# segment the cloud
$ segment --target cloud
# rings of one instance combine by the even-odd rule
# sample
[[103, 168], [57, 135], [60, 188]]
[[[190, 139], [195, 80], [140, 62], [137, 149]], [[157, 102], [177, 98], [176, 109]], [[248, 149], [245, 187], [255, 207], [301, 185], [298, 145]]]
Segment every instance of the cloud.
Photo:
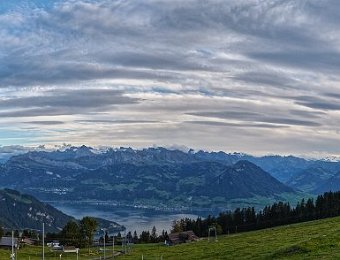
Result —
[[258, 123], [252, 124], [243, 124], [245, 123], [240, 124], [234, 123], [230, 123], [218, 121], [185, 121], [184, 123], [190, 124], [194, 124], [210, 126], [225, 126], [230, 127], [249, 128], [283, 128], [287, 127], [287, 126], [272, 124], [256, 124]]
[[229, 119], [244, 121], [257, 122], [268, 123], [272, 124], [285, 125], [310, 126], [312, 127], [321, 126], [321, 124], [317, 122], [292, 118], [269, 116], [262, 114], [251, 112], [224, 111], [219, 111], [217, 112], [195, 112], [190, 114], [192, 115], [202, 117], [214, 118]]
[[77, 120], [77, 122], [82, 123], [87, 123], [91, 124], [94, 123], [111, 124], [147, 124], [160, 123], [159, 121], [151, 120], [117, 120], [99, 119], [94, 119], [90, 120]]
[[133, 104], [139, 101], [135, 98], [131, 98], [124, 96], [122, 92], [120, 91], [108, 89], [78, 89], [74, 90], [66, 89], [59, 89], [53, 90], [46, 91], [42, 94], [34, 96], [24, 97], [16, 97], [3, 100], [0, 101], [0, 117], [21, 117], [44, 116], [66, 115], [94, 113], [104, 111], [114, 106], [132, 104]]
[[65, 123], [61, 121], [28, 121], [23, 123], [27, 124], [40, 125], [60, 125]]
[[296, 98], [296, 104], [307, 107], [320, 110], [340, 110], [340, 106], [337, 102], [337, 100], [328, 100], [316, 97], [308, 96], [302, 96]]
[[[274, 72], [270, 73], [271, 72], [265, 72], [263, 73], [259, 71], [260, 72], [248, 72], [239, 74], [234, 77], [235, 80], [238, 80], [246, 82], [247, 84], [262, 85], [268, 86], [273, 88], [286, 89], [294, 89], [293, 85], [297, 85], [296, 84], [295, 80], [289, 77], [281, 75], [278, 73]], [[262, 96], [265, 93], [261, 93]]]
[[332, 73], [340, 69], [340, 62], [339, 60], [340, 56], [340, 52], [336, 50], [332, 52], [320, 52], [315, 50], [306, 52], [307, 51], [298, 51], [268, 52], [258, 52], [250, 53], [249, 57], [271, 63], [278, 64], [295, 68], [306, 69], [313, 69], [311, 70], [330, 72]]
[[[56, 144], [75, 142], [79, 144], [105, 145], [118, 143], [123, 146], [171, 145], [175, 143], [196, 148], [224, 150], [227, 146], [245, 152], [258, 152], [258, 146], [271, 153], [280, 152], [302, 153], [311, 150], [325, 153], [328, 149], [340, 153], [340, 149], [336, 145], [340, 130], [336, 123], [340, 118], [338, 114], [340, 57], [339, 2], [335, 0], [288, 0], [266, 1], [260, 0], [168, 1], [156, 0], [140, 1], [134, 0], [120, 1], [102, 0], [90, 1], [80, 0], [26, 1], [8, 1], [0, 6], [0, 126], [12, 126], [5, 134], [6, 142], [21, 143], [24, 138], [19, 136], [25, 131], [31, 142]], [[297, 141], [303, 138], [302, 144]]]

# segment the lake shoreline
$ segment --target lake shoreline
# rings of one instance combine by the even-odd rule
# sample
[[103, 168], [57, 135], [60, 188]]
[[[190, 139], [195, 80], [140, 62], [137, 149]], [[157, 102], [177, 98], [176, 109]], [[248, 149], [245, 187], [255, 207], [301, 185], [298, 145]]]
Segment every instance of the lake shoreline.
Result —
[[64, 213], [79, 219], [85, 216], [90, 216], [102, 218], [111, 221], [117, 222], [117, 223], [126, 227], [126, 231], [136, 232], [139, 234], [143, 231], [151, 231], [154, 225], [159, 233], [165, 229], [168, 233], [171, 229], [173, 221], [188, 217], [194, 219], [198, 217], [206, 216], [206, 214], [195, 214], [191, 212], [176, 211], [172, 212], [168, 211], [161, 211], [148, 207], [134, 207], [130, 205], [118, 205], [114, 203], [106, 201], [45, 201], [43, 202], [48, 203]]

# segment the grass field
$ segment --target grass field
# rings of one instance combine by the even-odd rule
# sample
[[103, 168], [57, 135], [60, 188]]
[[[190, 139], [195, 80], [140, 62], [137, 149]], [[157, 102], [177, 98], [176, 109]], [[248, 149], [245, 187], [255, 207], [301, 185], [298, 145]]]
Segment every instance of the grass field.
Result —
[[[32, 246], [25, 246], [17, 251], [17, 260], [41, 260], [42, 258], [42, 247]], [[63, 253], [61, 259], [60, 257], [60, 253], [51, 252], [46, 246], [45, 248], [45, 260], [66, 259], [70, 260], [77, 259], [75, 253]], [[84, 249], [80, 252], [79, 256], [79, 260], [84, 259], [88, 260], [89, 259], [99, 258], [100, 254], [93, 250], [93, 253], [90, 255], [88, 255], [88, 250]], [[2, 249], [1, 251], [0, 249], [0, 260], [6, 260], [10, 259], [10, 255], [11, 251]]]
[[[129, 254], [117, 257], [115, 258], [120, 260], [129, 259], [142, 259], [142, 254], [144, 260], [153, 259], [258, 259], [340, 259], [340, 217], [315, 221], [279, 227], [270, 229], [219, 237], [217, 242], [208, 242], [205, 238], [200, 241], [176, 246], [169, 247], [159, 244], [153, 244], [133, 245]], [[18, 252], [17, 260], [34, 260], [41, 259], [41, 248], [35, 247], [25, 247]], [[89, 256], [85, 255], [86, 250], [81, 252], [79, 259], [99, 259], [99, 254]], [[0, 260], [9, 259], [9, 251], [0, 250]], [[59, 259], [59, 256], [49, 252], [45, 260]], [[61, 259], [76, 259], [75, 255], [63, 255]], [[108, 256], [112, 252], [107, 252]], [[121, 248], [116, 247], [118, 251]]]

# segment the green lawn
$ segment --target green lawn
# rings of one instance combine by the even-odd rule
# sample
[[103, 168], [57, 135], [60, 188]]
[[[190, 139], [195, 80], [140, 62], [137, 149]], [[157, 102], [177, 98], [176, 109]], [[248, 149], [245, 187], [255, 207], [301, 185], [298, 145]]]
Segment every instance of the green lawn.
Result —
[[[42, 247], [34, 246], [25, 246], [17, 251], [17, 260], [42, 260]], [[79, 255], [79, 260], [97, 259], [101, 256], [103, 256], [103, 252], [99, 253], [96, 248], [92, 248], [90, 256], [88, 253], [88, 249], [81, 249]], [[45, 247], [45, 260], [53, 260], [60, 259], [60, 253], [51, 252], [48, 247]], [[10, 258], [11, 251], [9, 250], [0, 249], [0, 260], [5, 260]], [[61, 259], [67, 260], [73, 260], [77, 259], [75, 253], [63, 253]], [[121, 250], [121, 246], [116, 246], [116, 250]], [[107, 251], [107, 256], [112, 254], [112, 251]]]
[[[208, 242], [205, 238], [200, 241], [176, 246], [168, 247], [161, 244], [154, 244], [134, 245], [129, 254], [117, 257], [115, 258], [120, 260], [129, 259], [142, 259], [143, 254], [144, 260], [153, 259], [340, 259], [340, 217], [285, 226], [270, 229], [219, 237], [217, 242]], [[42, 248], [36, 247], [25, 247], [18, 252], [18, 260], [34, 260], [41, 259], [40, 254]], [[98, 253], [91, 256], [84, 255], [87, 251], [83, 250], [80, 255], [79, 259], [91, 259], [100, 257]], [[0, 250], [0, 259], [9, 259], [9, 251]], [[59, 257], [49, 252], [45, 260], [59, 259]], [[73, 254], [63, 255], [61, 259], [77, 259]], [[112, 254], [108, 252], [107, 255]], [[121, 249], [116, 247], [117, 250]]]
[[129, 255], [119, 257], [118, 260], [129, 259], [141, 259], [142, 254], [145, 260], [150, 259], [160, 259], [161, 255], [165, 259], [340, 259], [340, 217], [329, 219], [285, 226], [269, 229], [227, 236], [220, 236], [217, 242], [209, 242], [205, 239], [201, 241], [172, 247], [166, 247], [162, 245], [135, 245], [132, 251]]

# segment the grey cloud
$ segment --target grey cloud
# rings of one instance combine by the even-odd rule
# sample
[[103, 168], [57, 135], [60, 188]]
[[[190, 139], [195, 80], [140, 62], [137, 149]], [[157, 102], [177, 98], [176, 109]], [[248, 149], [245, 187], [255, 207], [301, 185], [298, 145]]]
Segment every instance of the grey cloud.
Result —
[[95, 119], [91, 120], [78, 120], [75, 122], [82, 123], [96, 123], [113, 124], [147, 124], [160, 123], [159, 121], [151, 120], [112, 120], [98, 119]]
[[104, 62], [108, 62], [112, 64], [130, 67], [145, 68], [161, 70], [163, 69], [178, 70], [182, 71], [185, 70], [194, 70], [215, 71], [219, 69], [215, 66], [209, 65], [201, 65], [189, 55], [181, 54], [183, 55], [179, 58], [177, 53], [172, 53], [168, 51], [163, 50], [161, 51], [155, 51], [152, 53], [144, 53], [140, 51], [130, 52], [123, 52], [112, 54], [105, 54], [101, 61]]
[[332, 24], [337, 27], [340, 21], [340, 19], [338, 14], [338, 10], [340, 9], [340, 2], [337, 0], [327, 0], [327, 4], [323, 4], [325, 3], [321, 1], [310, 1], [306, 7], [310, 13], [314, 16], [322, 17], [326, 22]]
[[324, 117], [322, 116], [326, 116], [326, 113], [318, 111], [312, 111], [296, 110], [290, 110], [289, 113], [294, 116], [298, 116], [304, 118], [318, 119]]
[[315, 109], [328, 110], [340, 110], [340, 104], [330, 103], [326, 101], [327, 102], [297, 102], [295, 103], [306, 107], [307, 107]]
[[276, 88], [285, 89], [292, 89], [295, 87], [293, 87], [296, 83], [292, 78], [286, 77], [282, 75], [278, 75], [278, 73], [274, 73], [264, 72], [266, 73], [258, 72], [247, 72], [234, 76], [233, 79], [243, 81], [247, 83], [249, 83], [259, 85], [264, 85]]
[[8, 146], [0, 146], [0, 153], [12, 154], [13, 153], [23, 153], [29, 151], [29, 148], [19, 145], [10, 145]]
[[[66, 89], [62, 90], [44, 91], [44, 95], [36, 96], [11, 98], [0, 101], [0, 117], [22, 117], [50, 115], [67, 115], [93, 113], [103, 111], [105, 111], [111, 107], [119, 105], [134, 104], [140, 101], [137, 99], [124, 96], [122, 92], [109, 89], [89, 89], [71, 90]], [[17, 110], [21, 108], [22, 110]]]
[[[81, 62], [67, 62], [66, 64], [59, 60], [53, 61], [52, 57], [42, 56], [34, 60], [35, 59], [24, 62], [20, 60], [16, 61], [15, 58], [7, 63], [7, 69], [0, 70], [0, 75], [2, 79], [0, 81], [0, 86], [25, 86], [44, 85], [74, 83], [81, 81], [100, 79], [134, 79], [143, 80], [147, 79], [162, 80], [169, 80], [174, 79], [173, 75], [161, 73], [156, 73], [149, 71], [125, 68], [116, 68], [113, 66], [108, 66], [102, 63], [94, 64], [87, 61]], [[129, 60], [129, 55], [124, 59]], [[117, 65], [120, 63], [118, 60]]]
[[324, 95], [324, 96], [332, 98], [340, 99], [340, 94], [338, 93], [333, 93], [327, 92], [322, 94]]
[[326, 99], [309, 96], [302, 96], [294, 98], [296, 101], [295, 102], [296, 104], [310, 108], [321, 110], [340, 110], [340, 104], [335, 100], [326, 100]]
[[[21, 20], [14, 21], [15, 16], [0, 17], [0, 117], [5, 121], [16, 121], [15, 126], [22, 128], [22, 120], [36, 125], [37, 136], [48, 142], [64, 139], [93, 143], [110, 140], [124, 144], [168, 144], [188, 142], [189, 146], [214, 147], [222, 148], [230, 145], [231, 141], [220, 141], [226, 132], [235, 140], [245, 139], [243, 143], [235, 142], [232, 147], [242, 146], [242, 150], [273, 149], [303, 149], [294, 141], [306, 136], [304, 147], [317, 150], [322, 145], [315, 146], [313, 132], [318, 132], [318, 140], [331, 144], [321, 130], [336, 131], [337, 114], [329, 112], [339, 110], [339, 95], [327, 92], [327, 85], [330, 81], [335, 87], [339, 80], [337, 74], [340, 68], [338, 45], [340, 41], [339, 26], [339, 3], [335, 0], [316, 1], [290, 0], [264, 1], [260, 0], [168, 1], [116, 1], [106, 0], [98, 1], [66, 0], [33, 8], [26, 6], [17, 10]], [[69, 115], [67, 123], [70, 133], [48, 137], [43, 131], [45, 125], [52, 124], [36, 118], [22, 119], [18, 117], [53, 116]], [[274, 134], [276, 128], [285, 133], [284, 137]], [[100, 130], [90, 126], [96, 123], [101, 123]], [[104, 86], [123, 91], [103, 90]], [[12, 87], [20, 92], [19, 96], [8, 88]], [[31, 87], [37, 87], [39, 92], [31, 93]], [[112, 127], [125, 131], [112, 133]], [[49, 121], [64, 121], [57, 116]], [[293, 143], [289, 144], [288, 136], [294, 136]], [[82, 86], [93, 89], [78, 90]], [[199, 129], [206, 126], [203, 134]], [[130, 98], [134, 95], [141, 99]], [[81, 129], [76, 128], [82, 123]]]
[[237, 111], [221, 111], [217, 112], [201, 112], [187, 113], [190, 115], [200, 116], [207, 117], [213, 117], [230, 119], [234, 119], [249, 120], [252, 118], [257, 117], [262, 115], [260, 114], [255, 112]]
[[210, 126], [224, 126], [229, 127], [248, 128], [266, 128], [270, 129], [281, 128], [287, 128], [288, 126], [279, 125], [271, 124], [255, 124], [257, 123], [251, 124], [244, 124], [230, 123], [218, 121], [185, 121], [182, 123], [193, 124], [203, 125]]
[[290, 66], [296, 68], [311, 69], [319, 71], [323, 71], [334, 72], [340, 70], [340, 53], [335, 50], [332, 52], [319, 52], [318, 50], [308, 51], [304, 51], [301, 50], [297, 51], [267, 52], [258, 52], [248, 53], [249, 57], [267, 62], [281, 65]]
[[[278, 0], [276, 1], [214, 1], [214, 3], [200, 1], [188, 2], [180, 4], [176, 3], [159, 10], [153, 21], [159, 28], [169, 31], [184, 31], [188, 32], [197, 31], [204, 32], [208, 31], [219, 32], [233, 32], [239, 35], [251, 38], [256, 38], [258, 45], [248, 45], [247, 47], [251, 49], [257, 49], [260, 47], [268, 47], [272, 48], [289, 49], [292, 47], [315, 49], [321, 46], [330, 46], [328, 42], [320, 35], [315, 34], [315, 27], [318, 26], [313, 19], [317, 14], [311, 15], [308, 7], [313, 4], [305, 1]], [[309, 21], [303, 21], [307, 15]], [[317, 15], [322, 20], [324, 16]]]
[[[277, 94], [272, 93], [268, 91], [264, 91], [252, 89], [249, 88], [252, 87], [248, 85], [246, 89], [228, 88], [219, 88], [221, 87], [214, 88], [210, 91], [216, 95], [221, 96], [236, 98], [248, 99], [251, 98], [256, 98], [260, 99], [266, 97], [278, 97], [282, 98], [282, 96], [278, 96]], [[272, 87], [276, 88], [273, 86], [272, 86]]]
[[12, 108], [21, 107], [25, 108], [30, 107], [68, 107], [91, 108], [97, 108], [109, 106], [114, 105], [125, 104], [129, 104], [136, 103], [138, 100], [134, 98], [125, 97], [122, 92], [114, 90], [108, 89], [87, 89], [71, 90], [65, 89], [63, 90], [53, 90], [44, 92], [45, 95], [37, 96], [25, 97], [21, 97], [3, 100], [0, 101], [0, 107], [5, 108]]
[[0, 111], [0, 118], [13, 118], [26, 117], [47, 116], [69, 115], [73, 114], [77, 114], [77, 112], [66, 108], [62, 109], [63, 108], [35, 108], [33, 109], [16, 110], [8, 111]]
[[323, 125], [321, 124], [316, 122], [305, 120], [296, 119], [288, 118], [265, 118], [261, 120], [261, 118], [259, 121], [271, 123], [283, 124], [290, 125], [304, 126], [308, 126], [315, 127]]
[[27, 124], [40, 125], [60, 125], [65, 123], [61, 121], [28, 121], [23, 123]]
[[266, 123], [270, 123], [284, 125], [310, 126], [316, 127], [317, 126], [321, 126], [321, 124], [317, 122], [305, 120], [290, 118], [280, 117], [276, 117], [268, 115], [258, 113], [248, 112], [226, 111], [219, 111], [217, 112], [198, 112], [190, 113], [190, 115], [194, 115], [194, 116], [214, 118], [229, 119], [244, 121], [249, 121]]
[[[21, 36], [31, 35], [37, 41], [36, 45], [24, 45], [5, 55], [3, 62], [3, 67], [0, 71], [2, 78], [0, 85], [13, 85], [48, 84], [65, 83], [78, 80], [88, 80], [102, 78], [157, 78], [157, 73], [151, 72], [129, 71], [128, 67], [154, 69], [224, 71], [230, 60], [224, 64], [220, 64], [219, 59], [214, 57], [214, 49], [220, 49], [225, 43], [220, 43], [209, 40], [210, 37], [228, 35], [230, 31], [234, 31], [236, 38], [244, 35], [251, 35], [255, 37], [252, 41], [266, 41], [260, 45], [278, 45], [269, 41], [280, 41], [284, 39], [292, 41], [291, 45], [300, 45], [305, 46], [317, 41], [315, 33], [306, 37], [306, 30], [302, 30], [292, 22], [287, 24], [291, 17], [285, 17], [289, 11], [293, 11], [293, 20], [299, 20], [299, 11], [304, 7], [299, 3], [284, 0], [273, 3], [256, 1], [252, 3], [245, 1], [216, 1], [212, 4], [208, 2], [197, 1], [177, 2], [168, 2], [150, 1], [146, 2], [128, 1], [124, 3], [108, 1], [93, 2], [73, 1], [61, 2], [54, 8], [36, 15], [25, 27]], [[201, 57], [189, 52], [195, 49], [202, 49], [199, 45], [206, 45], [212, 58]], [[249, 48], [253, 49], [252, 44], [242, 43], [230, 47], [232, 52], [243, 53]], [[277, 18], [277, 14], [283, 14], [282, 21]], [[324, 43], [316, 42], [317, 47], [326, 45]], [[262, 74], [262, 80], [270, 84], [268, 78], [264, 80]], [[261, 55], [254, 52], [253, 57]], [[36, 35], [35, 29], [41, 33]], [[114, 68], [122, 65], [121, 69]]]

